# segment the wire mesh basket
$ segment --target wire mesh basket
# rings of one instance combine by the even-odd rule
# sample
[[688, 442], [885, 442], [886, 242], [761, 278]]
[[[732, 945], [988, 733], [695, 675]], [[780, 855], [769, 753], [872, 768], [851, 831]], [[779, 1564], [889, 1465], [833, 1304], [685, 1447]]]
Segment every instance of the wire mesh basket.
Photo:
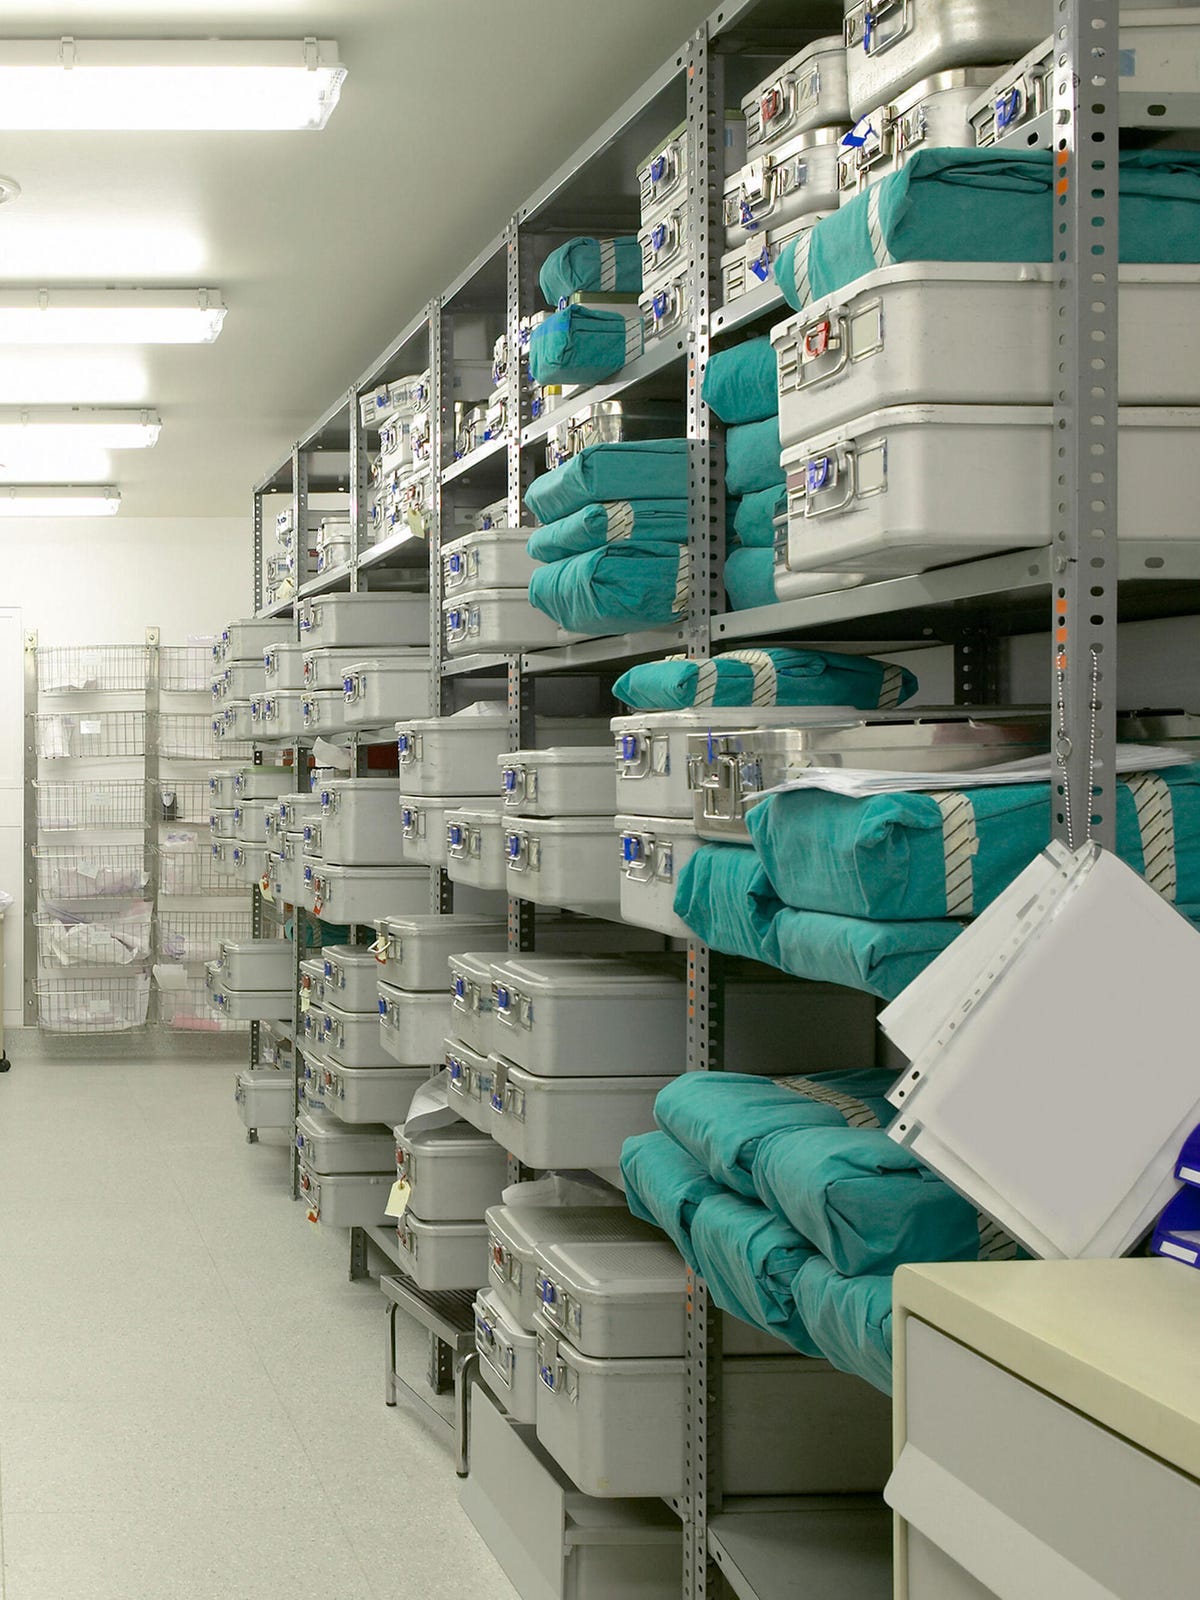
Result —
[[158, 951], [162, 960], [182, 964], [191, 964], [216, 960], [222, 941], [248, 940], [253, 936], [250, 909], [217, 912], [165, 911], [160, 913], [158, 931]]
[[153, 786], [151, 802], [157, 820], [163, 822], [179, 822], [207, 825], [212, 811], [212, 802], [208, 781], [204, 779], [190, 779], [182, 780], [166, 779]]
[[143, 827], [145, 822], [145, 794], [141, 780], [97, 780], [89, 782], [57, 782], [35, 783], [37, 821], [39, 828], [45, 831], [113, 830]]
[[89, 692], [144, 692], [147, 684], [149, 653], [145, 646], [87, 646], [83, 647], [42, 647], [37, 650], [37, 671], [39, 691], [46, 694]]
[[214, 732], [211, 710], [200, 713], [164, 713], [158, 718], [159, 752], [163, 758], [193, 760], [198, 759], [213, 760], [219, 757], [253, 756], [253, 744], [247, 741], [218, 740]]
[[204, 1034], [248, 1031], [250, 1023], [237, 1021], [216, 1012], [212, 1006], [205, 985], [204, 977], [190, 979], [182, 986], [159, 987], [159, 1019], [163, 1027], [179, 1033]]
[[209, 692], [213, 666], [213, 646], [215, 639], [205, 643], [196, 643], [184, 646], [162, 646], [159, 653], [160, 689], [169, 692]]
[[207, 842], [201, 844], [194, 835], [169, 839], [157, 848], [160, 895], [186, 895], [237, 894], [239, 886], [218, 869], [219, 865], [213, 858], [211, 847]]
[[141, 973], [115, 977], [56, 976], [35, 980], [34, 990], [37, 1001], [39, 1026], [46, 1031], [73, 1034], [93, 1034], [123, 1032], [143, 1027], [147, 1022], [150, 988], [149, 973]]
[[42, 901], [66, 901], [140, 897], [147, 883], [143, 844], [139, 842], [127, 844], [90, 844], [67, 848], [34, 848], [38, 869], [38, 889]]
[[130, 967], [147, 959], [151, 952], [152, 910], [144, 902], [139, 908], [118, 915], [74, 916], [64, 912], [41, 912], [34, 916], [39, 964], [46, 969], [97, 967]]
[[106, 711], [93, 713], [40, 713], [36, 715], [38, 756], [44, 759], [80, 758], [85, 759], [142, 756], [145, 752], [146, 717], [144, 711]]

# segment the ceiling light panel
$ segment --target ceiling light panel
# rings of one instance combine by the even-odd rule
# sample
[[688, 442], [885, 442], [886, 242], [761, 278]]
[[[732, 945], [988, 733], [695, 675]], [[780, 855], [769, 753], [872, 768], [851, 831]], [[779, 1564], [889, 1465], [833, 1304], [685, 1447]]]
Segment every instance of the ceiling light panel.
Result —
[[0, 345], [198, 344], [214, 342], [219, 335], [227, 312], [220, 295], [213, 290], [107, 290], [46, 288], [38, 289], [0, 289]]
[[337, 44], [327, 40], [101, 40], [69, 39], [0, 41], [0, 129], [14, 131], [278, 131], [323, 129], [337, 103], [346, 70], [338, 60]]
[[79, 447], [112, 450], [151, 448], [158, 440], [162, 422], [156, 412], [105, 408], [50, 407], [37, 409], [0, 407], [0, 460], [5, 460], [27, 448], [42, 451]]
[[120, 493], [113, 487], [50, 486], [12, 486], [0, 488], [0, 518], [99, 516], [115, 515], [120, 508]]

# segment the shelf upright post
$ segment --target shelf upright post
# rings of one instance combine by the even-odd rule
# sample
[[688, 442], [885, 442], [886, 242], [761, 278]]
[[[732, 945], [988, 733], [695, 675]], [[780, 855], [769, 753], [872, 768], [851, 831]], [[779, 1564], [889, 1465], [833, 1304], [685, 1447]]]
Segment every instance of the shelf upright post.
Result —
[[[300, 989], [300, 965], [306, 954], [307, 914], [297, 903], [293, 908], [293, 1039], [294, 1115], [299, 1115], [302, 1077], [302, 1044]], [[308, 458], [298, 444], [292, 454], [292, 491], [297, 557], [296, 586], [298, 590], [307, 577], [308, 552]], [[308, 746], [298, 737], [292, 749], [297, 792], [302, 792], [303, 780], [307, 776]], [[299, 1152], [293, 1137], [291, 1152], [291, 1177], [292, 1199], [300, 1199]], [[293, 630], [298, 641], [300, 637], [300, 608], [298, 600], [293, 609]]]
[[24, 638], [24, 781], [23, 789], [24, 835], [23, 1004], [25, 1025], [31, 1027], [37, 1024], [37, 1013], [35, 984], [37, 969], [37, 934], [34, 920], [38, 910], [38, 861], [35, 851], [38, 841], [37, 806], [37, 784], [39, 769], [37, 726], [38, 684], [37, 662], [38, 636], [37, 631], [29, 631]]
[[[430, 385], [430, 454], [432, 466], [431, 521], [429, 536], [429, 580], [430, 716], [441, 716], [449, 713], [450, 685], [445, 673], [446, 661], [442, 609], [444, 587], [441, 555], [443, 498], [441, 484], [447, 426], [443, 414], [443, 395], [452, 395], [452, 379], [448, 381], [453, 345], [452, 320], [444, 311], [440, 296], [430, 301], [427, 314]], [[453, 912], [453, 884], [444, 866], [430, 868], [430, 910], [437, 915]]]
[[367, 515], [369, 492], [369, 450], [366, 429], [362, 420], [357, 389], [352, 387], [348, 393], [349, 417], [349, 514], [352, 544], [352, 551], [349, 581], [350, 593], [357, 593], [361, 587], [359, 564], [366, 547]]
[[1057, 773], [1051, 819], [1054, 836], [1073, 846], [1091, 838], [1110, 850], [1116, 847], [1115, 747], [1116, 743], [1118, 535], [1117, 516], [1118, 364], [1119, 0], [1054, 0], [1054, 151], [1053, 261], [1055, 272], [1056, 386], [1054, 410], [1051, 697]]
[[308, 457], [304, 448], [299, 443], [292, 450], [292, 495], [296, 550], [296, 595], [311, 576], [309, 569], [308, 516]]
[[144, 693], [145, 730], [143, 764], [144, 822], [144, 870], [146, 874], [146, 894], [153, 913], [151, 950], [157, 949], [159, 898], [158, 820], [161, 813], [160, 715], [161, 665], [160, 651], [161, 633], [159, 627], [148, 627], [145, 632], [147, 666]]
[[260, 488], [253, 492], [253, 507], [252, 524], [253, 546], [252, 552], [253, 566], [253, 615], [257, 616], [265, 601], [264, 564], [263, 494]]
[[[689, 39], [686, 61], [688, 163], [696, 178], [689, 189], [687, 227], [691, 244], [688, 285], [691, 324], [687, 357], [687, 404], [690, 600], [686, 633], [688, 657], [703, 660], [710, 655], [711, 617], [723, 607], [723, 559], [725, 532], [723, 442], [700, 395], [710, 348], [710, 317], [720, 253], [718, 198], [722, 191], [724, 155], [724, 104], [723, 59], [709, 47], [705, 28]], [[684, 1490], [680, 1507], [684, 1539], [684, 1600], [706, 1600], [717, 1592], [708, 1551], [708, 1516], [720, 1496], [719, 1427], [721, 1356], [720, 1325], [712, 1310], [704, 1280], [688, 1271]], [[723, 1064], [723, 988], [720, 956], [695, 939], [688, 942], [687, 1071], [720, 1070]]]

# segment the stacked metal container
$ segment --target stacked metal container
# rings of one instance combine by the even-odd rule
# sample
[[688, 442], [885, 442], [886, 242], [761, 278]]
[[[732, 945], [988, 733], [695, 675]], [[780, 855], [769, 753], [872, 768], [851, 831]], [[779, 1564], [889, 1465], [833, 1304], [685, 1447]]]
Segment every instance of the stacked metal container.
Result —
[[410, 533], [427, 537], [431, 498], [431, 469], [427, 449], [429, 426], [430, 377], [428, 371], [400, 377], [360, 398], [361, 421], [367, 432], [379, 431], [378, 452], [370, 461], [371, 493], [368, 510], [368, 537], [371, 544]]

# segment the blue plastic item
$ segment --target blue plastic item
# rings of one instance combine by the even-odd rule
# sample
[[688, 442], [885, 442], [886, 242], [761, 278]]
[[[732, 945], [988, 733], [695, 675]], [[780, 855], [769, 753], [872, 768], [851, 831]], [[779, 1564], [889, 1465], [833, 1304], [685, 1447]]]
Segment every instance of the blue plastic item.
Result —
[[787, 1342], [806, 1356], [821, 1354], [798, 1312], [790, 1287], [803, 1264], [814, 1256], [811, 1248], [796, 1232], [756, 1201], [728, 1192], [702, 1200], [692, 1222], [691, 1241], [698, 1268], [715, 1303], [722, 1309]]
[[742, 496], [784, 484], [787, 477], [781, 465], [781, 450], [778, 415], [772, 415], [762, 420], [728, 428], [726, 432], [726, 489], [731, 494]]
[[629, 324], [620, 312], [569, 304], [533, 329], [529, 339], [528, 358], [531, 382], [541, 385], [560, 383], [593, 384], [611, 376], [642, 351], [640, 325]]
[[572, 514], [534, 530], [527, 541], [527, 552], [533, 559], [544, 562], [554, 561], [602, 547], [617, 540], [683, 544], [687, 541], [688, 511], [686, 499], [662, 499], [593, 503]]
[[1191, 1185], [1200, 1185], [1200, 1127], [1196, 1128], [1188, 1137], [1183, 1146], [1175, 1170], [1175, 1176], [1183, 1183]]
[[535, 571], [529, 583], [529, 602], [569, 631], [587, 634], [616, 632], [674, 622], [686, 613], [690, 596], [688, 552], [684, 546], [646, 543], [617, 543], [551, 563]]
[[567, 516], [595, 502], [675, 498], [688, 498], [687, 441], [683, 439], [659, 439], [594, 445], [588, 447], [557, 468], [535, 479], [525, 494], [526, 505], [543, 525]]
[[[704, 701], [718, 707], [769, 704], [800, 706], [838, 705], [866, 709], [892, 708], [910, 699], [919, 686], [916, 677], [906, 669], [901, 670], [868, 656], [850, 656], [824, 651], [773, 647], [759, 651], [726, 653], [716, 657], [711, 701]], [[701, 679], [697, 663], [677, 657], [640, 664], [627, 670], [614, 685], [614, 696], [632, 708], [647, 710], [687, 709], [697, 703], [696, 696]], [[755, 664], [761, 657], [769, 661], [774, 671], [775, 698], [765, 701], [756, 696]]]
[[888, 1395], [892, 1390], [892, 1280], [890, 1274], [848, 1277], [841, 1274], [828, 1262], [817, 1254], [801, 1266], [792, 1285], [793, 1297], [802, 1322], [825, 1358], [838, 1369], [861, 1377]]
[[1172, 1199], [1163, 1210], [1155, 1227], [1151, 1245], [1152, 1252], [1194, 1267], [1200, 1266], [1200, 1188], [1186, 1184]]
[[707, 365], [702, 387], [702, 398], [725, 424], [746, 424], [764, 419], [779, 413], [777, 366], [774, 350], [768, 337], [748, 340], [713, 354]]
[[636, 236], [624, 236], [599, 240], [589, 236], [580, 236], [567, 241], [548, 256], [539, 272], [539, 284], [548, 306], [555, 307], [575, 293], [625, 293], [635, 296], [642, 291], [642, 265], [640, 245]]

